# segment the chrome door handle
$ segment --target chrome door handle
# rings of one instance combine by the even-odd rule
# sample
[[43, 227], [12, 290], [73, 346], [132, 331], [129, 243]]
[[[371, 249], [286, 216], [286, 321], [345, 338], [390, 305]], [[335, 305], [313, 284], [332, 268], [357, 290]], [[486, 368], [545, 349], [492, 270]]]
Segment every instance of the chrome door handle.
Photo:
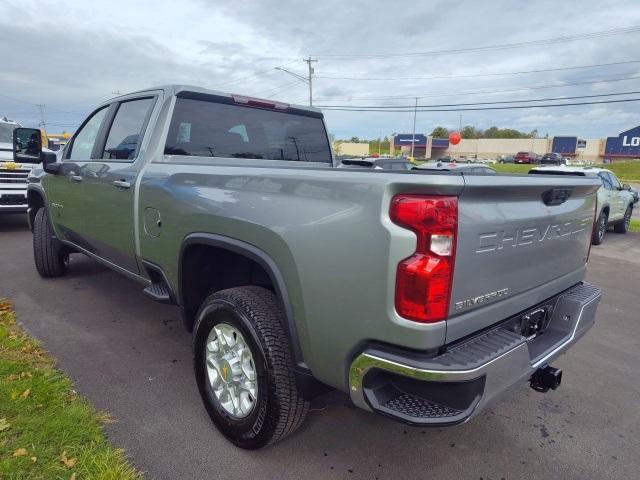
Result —
[[81, 182], [82, 180], [82, 176], [73, 174], [73, 175], [70, 176], [70, 179], [75, 182]]
[[122, 180], [116, 180], [112, 182], [114, 186], [119, 187], [117, 188], [127, 189], [131, 187], [131, 185], [129, 182]]

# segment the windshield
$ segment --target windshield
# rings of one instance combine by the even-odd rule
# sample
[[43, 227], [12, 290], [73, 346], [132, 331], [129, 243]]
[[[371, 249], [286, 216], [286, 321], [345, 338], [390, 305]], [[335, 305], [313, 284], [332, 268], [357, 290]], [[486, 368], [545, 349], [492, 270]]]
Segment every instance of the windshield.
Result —
[[0, 123], [0, 143], [11, 143], [13, 142], [12, 133], [16, 126], [12, 124], [2, 123]]
[[325, 128], [321, 117], [309, 116], [221, 103], [178, 97], [174, 111], [165, 148], [165, 155], [189, 155], [234, 158], [243, 158], [331, 163], [331, 154]]

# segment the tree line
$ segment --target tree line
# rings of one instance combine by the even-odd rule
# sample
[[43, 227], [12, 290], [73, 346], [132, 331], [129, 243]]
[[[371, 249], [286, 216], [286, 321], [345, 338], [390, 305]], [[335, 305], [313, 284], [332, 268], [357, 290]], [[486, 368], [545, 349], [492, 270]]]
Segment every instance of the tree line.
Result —
[[[533, 138], [538, 138], [538, 131], [536, 128], [530, 132], [522, 132], [518, 130], [509, 128], [499, 128], [495, 126], [492, 126], [484, 130], [470, 125], [465, 125], [460, 132], [462, 137], [468, 139], [491, 138], [503, 138], [510, 139]], [[453, 131], [441, 126], [436, 126], [433, 130], [430, 135], [435, 138], [448, 138], [449, 134]]]

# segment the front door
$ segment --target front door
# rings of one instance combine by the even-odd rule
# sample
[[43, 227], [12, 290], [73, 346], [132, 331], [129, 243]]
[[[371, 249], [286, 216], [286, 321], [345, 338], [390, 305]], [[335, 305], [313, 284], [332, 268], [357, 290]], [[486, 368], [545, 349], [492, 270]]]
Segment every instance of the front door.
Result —
[[84, 170], [89, 162], [96, 157], [95, 147], [103, 124], [106, 118], [109, 107], [103, 107], [89, 116], [72, 139], [65, 151], [63, 160], [58, 174], [45, 176], [48, 204], [51, 221], [58, 236], [84, 248], [87, 247], [83, 232], [86, 203], [86, 191], [84, 183]]
[[111, 124], [104, 134], [104, 146], [98, 159], [92, 161], [85, 166], [84, 184], [87, 194], [87, 204], [84, 219], [84, 231], [92, 252], [105, 259], [133, 273], [139, 273], [135, 251], [134, 212], [135, 183], [140, 163], [136, 161], [146, 125], [155, 101], [155, 97], [145, 97], [123, 101], [113, 107]]

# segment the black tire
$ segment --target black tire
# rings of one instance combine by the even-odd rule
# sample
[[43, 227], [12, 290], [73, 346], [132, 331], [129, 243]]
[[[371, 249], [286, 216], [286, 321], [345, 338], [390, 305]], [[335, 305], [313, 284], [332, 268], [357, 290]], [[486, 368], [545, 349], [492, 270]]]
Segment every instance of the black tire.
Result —
[[37, 271], [44, 278], [61, 277], [66, 273], [69, 257], [64, 248], [55, 236], [49, 220], [48, 211], [44, 208], [40, 208], [37, 212], [34, 220], [33, 231], [33, 243], [34, 259]]
[[592, 238], [592, 245], [599, 245], [603, 242], [606, 231], [607, 230], [608, 216], [606, 212], [602, 211], [598, 217], [593, 233]]
[[623, 234], [627, 232], [629, 228], [632, 215], [632, 211], [633, 209], [631, 205], [629, 205], [626, 210], [623, 220], [614, 226], [614, 232]]
[[[246, 286], [223, 290], [210, 295], [203, 303], [197, 315], [194, 331], [194, 365], [197, 384], [205, 407], [215, 425], [225, 437], [237, 446], [246, 449], [257, 449], [278, 441], [293, 433], [303, 422], [310, 404], [300, 395], [296, 383], [288, 337], [282, 325], [283, 315], [274, 294], [265, 288], [253, 286]], [[256, 369], [258, 390], [255, 406], [245, 418], [234, 417], [227, 412], [216, 398], [209, 384], [205, 353], [207, 337], [214, 326], [220, 323], [226, 323], [239, 330], [251, 351]]]

